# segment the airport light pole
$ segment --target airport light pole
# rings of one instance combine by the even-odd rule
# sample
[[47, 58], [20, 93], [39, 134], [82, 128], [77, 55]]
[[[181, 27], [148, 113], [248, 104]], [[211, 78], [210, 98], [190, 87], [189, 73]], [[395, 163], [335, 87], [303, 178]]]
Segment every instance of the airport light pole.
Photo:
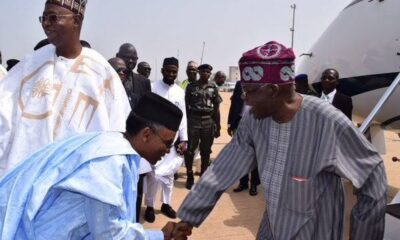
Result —
[[295, 24], [295, 18], [296, 4], [292, 4], [290, 7], [293, 9], [292, 20], [292, 27], [290, 29], [291, 33], [292, 31], [291, 38], [291, 47], [293, 50], [294, 44], [294, 40]]
[[203, 44], [201, 57], [200, 64], [202, 64], [203, 60], [204, 53], [205, 47], [205, 41], [203, 41]]

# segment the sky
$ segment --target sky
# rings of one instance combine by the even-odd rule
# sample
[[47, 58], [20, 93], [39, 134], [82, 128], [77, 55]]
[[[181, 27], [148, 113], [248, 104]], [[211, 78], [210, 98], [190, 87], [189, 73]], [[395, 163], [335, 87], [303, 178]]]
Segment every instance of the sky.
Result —
[[[296, 3], [294, 47], [296, 55], [307, 52], [318, 38], [335, 18], [351, 1], [347, 0], [205, 0], [199, 1], [185, 0], [89, 0], [82, 31], [81, 38], [90, 42], [93, 48], [99, 52], [107, 59], [114, 57], [121, 43], [130, 42], [138, 49], [139, 61], [147, 61], [152, 67], [151, 81], [162, 77], [160, 71], [163, 59], [170, 56], [178, 57], [180, 64], [179, 81], [186, 77], [185, 71], [186, 65], [189, 60], [201, 61], [202, 51], [204, 45], [203, 63], [208, 63], [214, 67], [214, 72], [221, 70], [228, 73], [230, 66], [236, 66], [241, 54], [246, 51], [272, 40], [280, 42], [287, 46], [291, 45], [292, 10], [291, 5]], [[38, 20], [43, 11], [45, 0], [0, 0], [0, 47], [3, 57], [3, 65], [7, 59], [13, 58], [20, 59], [25, 55], [32, 52], [37, 42], [46, 37]]]

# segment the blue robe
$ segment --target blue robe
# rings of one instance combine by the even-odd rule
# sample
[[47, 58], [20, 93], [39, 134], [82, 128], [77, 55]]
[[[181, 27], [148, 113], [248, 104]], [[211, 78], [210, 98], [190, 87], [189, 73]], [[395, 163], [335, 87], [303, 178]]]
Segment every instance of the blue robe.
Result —
[[21, 239], [163, 239], [162, 231], [147, 231], [139, 224], [135, 223], [135, 212], [139, 163], [141, 158], [120, 132], [106, 132], [104, 133], [89, 133], [77, 136], [51, 144], [40, 150], [24, 161], [0, 180], [0, 240]]

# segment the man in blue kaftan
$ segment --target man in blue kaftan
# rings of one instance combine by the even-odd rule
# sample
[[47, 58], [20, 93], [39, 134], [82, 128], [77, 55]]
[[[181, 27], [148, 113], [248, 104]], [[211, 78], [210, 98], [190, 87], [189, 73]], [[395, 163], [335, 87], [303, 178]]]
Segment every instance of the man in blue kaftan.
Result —
[[146, 230], [135, 221], [136, 216], [135, 212], [139, 163], [142, 157], [154, 165], [163, 155], [169, 152], [182, 117], [182, 111], [167, 100], [152, 93], [144, 95], [126, 121], [126, 132], [97, 132], [80, 135], [48, 145], [31, 156], [6, 175], [0, 181], [0, 239], [4, 240], [19, 239], [34, 239], [38, 240], [61, 239], [170, 239], [187, 239], [191, 229], [182, 229], [182, 225], [170, 222], [161, 230]]

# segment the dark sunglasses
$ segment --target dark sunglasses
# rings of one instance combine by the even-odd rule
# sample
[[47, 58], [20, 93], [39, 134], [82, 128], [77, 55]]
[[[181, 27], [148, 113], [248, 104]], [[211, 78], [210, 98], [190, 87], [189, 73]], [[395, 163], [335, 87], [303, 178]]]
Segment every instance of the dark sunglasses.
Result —
[[114, 70], [118, 73], [125, 73], [123, 74], [127, 73], [127, 68], [118, 68]]
[[47, 15], [44, 15], [39, 17], [39, 22], [41, 23], [45, 23], [43, 22], [47, 21], [51, 23], [57, 23], [63, 18], [65, 18], [70, 16], [74, 16], [77, 14], [63, 14], [65, 15], [59, 14], [51, 14]]

